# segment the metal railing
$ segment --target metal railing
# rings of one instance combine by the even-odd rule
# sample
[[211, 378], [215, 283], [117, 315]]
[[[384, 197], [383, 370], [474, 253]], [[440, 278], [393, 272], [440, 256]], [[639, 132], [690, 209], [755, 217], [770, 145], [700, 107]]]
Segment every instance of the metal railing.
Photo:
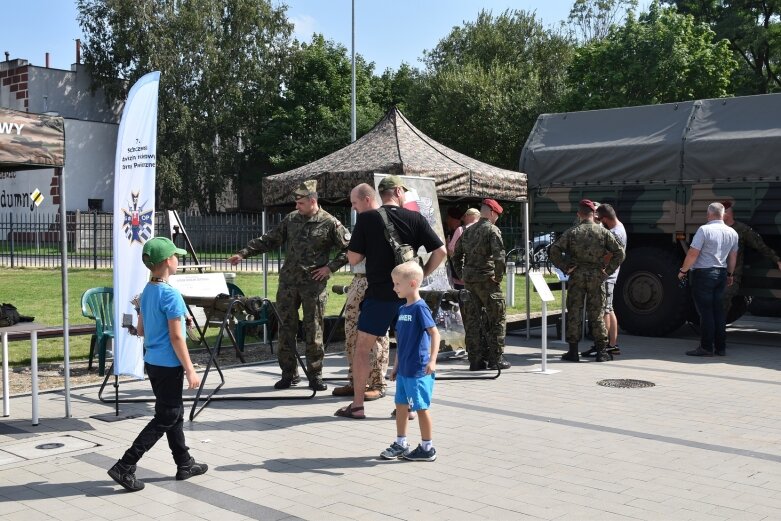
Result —
[[[216, 270], [258, 271], [262, 269], [262, 256], [247, 259], [234, 268], [227, 263], [226, 259], [253, 239], [262, 235], [262, 213], [231, 213], [230, 214], [196, 215], [179, 214], [180, 219], [198, 257], [200, 263], [210, 265]], [[31, 213], [22, 217], [12, 214], [0, 215], [0, 267], [30, 267], [53, 268], [59, 267], [61, 261], [60, 218], [58, 214]], [[69, 268], [98, 269], [102, 268], [109, 269], [113, 264], [113, 213], [77, 212], [67, 213], [66, 230]], [[500, 224], [507, 251], [522, 243], [523, 228], [508, 218], [507, 226]], [[155, 217], [155, 235], [170, 236], [170, 230], [165, 212], [158, 212]], [[276, 272], [284, 258], [284, 247], [268, 253], [269, 271]], [[326, 207], [325, 209], [346, 225], [350, 224], [350, 209], [346, 207]], [[267, 213], [267, 230], [277, 226], [285, 216], [286, 212]], [[192, 259], [184, 258], [182, 265], [193, 263]], [[183, 242], [177, 238], [178, 245], [183, 247]]]

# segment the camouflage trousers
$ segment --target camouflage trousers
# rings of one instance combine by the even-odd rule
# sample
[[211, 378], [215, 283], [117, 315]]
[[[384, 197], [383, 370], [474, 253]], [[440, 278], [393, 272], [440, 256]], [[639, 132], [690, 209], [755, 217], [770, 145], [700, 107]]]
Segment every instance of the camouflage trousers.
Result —
[[323, 318], [327, 300], [326, 281], [313, 281], [306, 285], [298, 285], [288, 284], [280, 281], [276, 297], [275, 305], [280, 318], [279, 335], [278, 362], [284, 378], [292, 378], [298, 374], [298, 364], [296, 356], [296, 342], [299, 315], [298, 311], [299, 307], [303, 307], [303, 330], [306, 358], [307, 371], [312, 377], [321, 375], [324, 354], [323, 347]]
[[723, 306], [724, 312], [726, 317], [731, 307], [732, 302], [733, 298], [739, 294], [741, 286], [741, 276], [739, 275], [733, 278], [733, 283], [731, 286], [727, 286], [724, 292], [723, 299]]
[[603, 315], [604, 309], [605, 292], [603, 278], [600, 271], [592, 270], [580, 272], [576, 270], [570, 278], [567, 289], [566, 339], [568, 343], [577, 343], [581, 339], [583, 324], [584, 301], [586, 316], [591, 326], [591, 331], [597, 348], [608, 346], [608, 337]]
[[[470, 362], [485, 360], [491, 362], [497, 361], [504, 351], [506, 326], [506, 309], [505, 298], [500, 285], [491, 281], [465, 282], [465, 289], [469, 291], [468, 299], [464, 299], [463, 317], [465, 334], [465, 343]], [[485, 324], [485, 344], [481, 339], [480, 332], [482, 311], [484, 307], [487, 317], [487, 324]]]
[[[352, 376], [353, 357], [356, 344], [358, 330], [357, 328], [360, 311], [360, 305], [363, 300], [369, 282], [365, 276], [356, 276], [351, 283], [348, 290], [344, 313], [345, 325], [345, 346], [348, 363], [348, 376], [351, 386], [353, 381]], [[387, 334], [382, 337], [378, 337], [372, 350], [370, 361], [370, 371], [366, 389], [385, 391], [387, 384], [385, 377], [389, 363], [389, 339]]]

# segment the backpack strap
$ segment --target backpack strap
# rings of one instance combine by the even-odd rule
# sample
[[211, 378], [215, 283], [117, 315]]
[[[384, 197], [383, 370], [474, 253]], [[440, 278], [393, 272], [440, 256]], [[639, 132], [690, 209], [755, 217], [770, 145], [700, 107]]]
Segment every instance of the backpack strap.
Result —
[[391, 247], [396, 251], [402, 243], [397, 231], [394, 225], [389, 219], [387, 215], [387, 210], [381, 206], [378, 211], [382, 219], [385, 226], [385, 236]]

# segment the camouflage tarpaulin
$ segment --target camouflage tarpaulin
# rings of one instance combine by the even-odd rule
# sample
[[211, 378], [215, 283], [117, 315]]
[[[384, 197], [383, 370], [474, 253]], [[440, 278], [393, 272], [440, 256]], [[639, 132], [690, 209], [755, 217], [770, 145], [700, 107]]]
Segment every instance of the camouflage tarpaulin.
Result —
[[263, 205], [268, 206], [288, 204], [292, 201], [291, 193], [303, 180], [314, 179], [318, 181], [318, 194], [322, 200], [330, 202], [343, 202], [348, 200], [350, 191], [356, 185], [363, 182], [374, 185], [374, 173], [403, 175], [435, 178], [438, 198], [480, 198], [489, 197], [504, 201], [526, 201], [526, 174], [491, 166], [452, 150], [428, 137], [410, 123], [396, 108], [392, 108], [369, 132], [353, 143], [323, 158], [293, 170], [262, 179]]
[[781, 163], [781, 127], [778, 122], [781, 111], [781, 94], [761, 95], [567, 113], [540, 115], [522, 151], [519, 167], [528, 174], [531, 187], [595, 185], [609, 185], [649, 183], [711, 182], [736, 179], [777, 180]]
[[0, 166], [12, 167], [22, 169], [63, 167], [65, 154], [64, 131], [64, 121], [62, 117], [49, 116], [16, 111], [0, 107]]

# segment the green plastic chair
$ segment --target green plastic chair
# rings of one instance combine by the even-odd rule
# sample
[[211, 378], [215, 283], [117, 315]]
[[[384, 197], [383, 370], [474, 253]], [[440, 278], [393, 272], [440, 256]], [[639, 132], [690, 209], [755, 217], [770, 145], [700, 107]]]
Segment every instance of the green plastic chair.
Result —
[[[234, 328], [234, 334], [238, 348], [243, 353], [246, 336], [246, 329], [252, 327], [265, 325], [269, 325], [270, 311], [268, 303], [264, 303], [260, 312], [260, 317], [254, 320], [236, 320]], [[243, 291], [236, 285], [232, 283], [227, 283], [230, 296], [244, 296]], [[273, 342], [271, 339], [271, 329], [269, 326], [269, 343], [272, 354], [273, 352]]]
[[82, 296], [82, 315], [96, 321], [96, 332], [91, 337], [88, 370], [91, 370], [94, 356], [97, 349], [99, 374], [102, 377], [105, 373], [105, 365], [106, 351], [108, 340], [114, 338], [113, 311], [113, 287], [98, 287], [87, 290]]

